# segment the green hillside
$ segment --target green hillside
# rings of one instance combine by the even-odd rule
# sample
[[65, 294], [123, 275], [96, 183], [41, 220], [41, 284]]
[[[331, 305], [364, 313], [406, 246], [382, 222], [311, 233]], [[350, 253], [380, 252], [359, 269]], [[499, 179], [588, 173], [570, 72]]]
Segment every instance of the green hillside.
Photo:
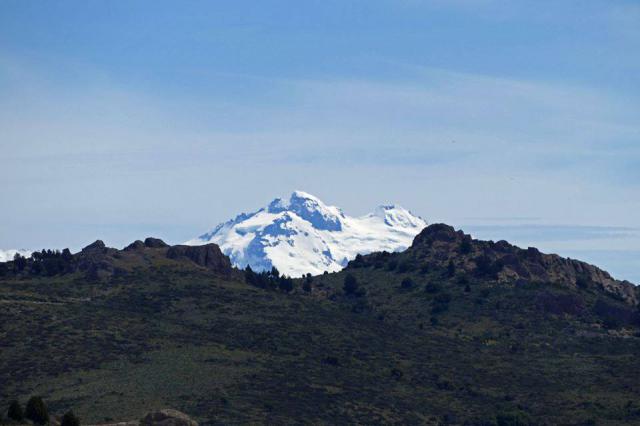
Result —
[[135, 243], [124, 250], [109, 249], [98, 243], [69, 258], [55, 257], [57, 266], [7, 263], [0, 278], [0, 400], [4, 414], [11, 399], [24, 401], [34, 394], [44, 396], [52, 412], [62, 414], [71, 407], [84, 423], [137, 419], [153, 408], [171, 407], [185, 412], [204, 424], [300, 424], [603, 425], [640, 424], [640, 319], [637, 288], [589, 265], [499, 243], [476, 241], [443, 225], [432, 225], [419, 235], [410, 249], [398, 254], [379, 253], [358, 257], [342, 272], [289, 281], [275, 275], [234, 270], [214, 245], [198, 248], [168, 247], [157, 240]]

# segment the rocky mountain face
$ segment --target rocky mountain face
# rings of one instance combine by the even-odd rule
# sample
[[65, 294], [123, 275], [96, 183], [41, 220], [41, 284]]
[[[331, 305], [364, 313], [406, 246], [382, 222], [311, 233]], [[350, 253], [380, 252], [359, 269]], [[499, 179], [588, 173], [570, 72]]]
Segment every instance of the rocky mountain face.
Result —
[[300, 191], [296, 191], [286, 200], [279, 198], [253, 213], [244, 213], [231, 220], [219, 225], [209, 232], [187, 242], [187, 246], [216, 243], [231, 260], [233, 265], [242, 268], [248, 266], [257, 271], [269, 270], [274, 266], [283, 274], [298, 277], [308, 273], [315, 274], [338, 271], [358, 254], [365, 254], [377, 251], [400, 251], [407, 248], [416, 234], [426, 226], [426, 222], [400, 206], [392, 205], [379, 206], [373, 213], [360, 217], [350, 217], [337, 207], [327, 205], [313, 195]]
[[137, 268], [147, 269], [150, 263], [156, 262], [162, 259], [179, 264], [186, 263], [204, 268], [217, 274], [227, 276], [233, 271], [229, 258], [223, 254], [218, 246], [212, 243], [199, 246], [169, 245], [157, 238], [147, 238], [143, 241], [137, 240], [121, 250], [115, 248], [107, 247], [103, 241], [97, 240], [85, 247], [79, 253], [73, 254], [67, 251], [59, 252], [46, 251], [38, 252], [32, 257], [23, 259], [18, 271], [14, 262], [2, 264], [1, 274], [9, 275], [16, 274], [23, 277], [34, 276], [47, 276], [80, 274], [83, 278], [92, 281], [106, 279], [121, 275], [125, 275]]
[[[639, 303], [638, 288], [628, 281], [616, 280], [607, 272], [585, 262], [561, 257], [555, 254], [543, 254], [538, 249], [531, 247], [523, 249], [504, 241], [497, 242], [476, 240], [461, 230], [456, 231], [453, 227], [443, 224], [433, 224], [426, 228], [416, 236], [411, 247], [405, 253], [409, 265], [405, 268], [448, 268], [452, 274], [461, 274], [495, 281], [501, 283], [525, 284], [530, 282], [539, 283], [548, 283], [573, 288], [602, 290], [634, 306]], [[360, 256], [350, 263], [351, 266], [374, 265], [385, 259], [386, 253], [375, 253], [368, 256]]]

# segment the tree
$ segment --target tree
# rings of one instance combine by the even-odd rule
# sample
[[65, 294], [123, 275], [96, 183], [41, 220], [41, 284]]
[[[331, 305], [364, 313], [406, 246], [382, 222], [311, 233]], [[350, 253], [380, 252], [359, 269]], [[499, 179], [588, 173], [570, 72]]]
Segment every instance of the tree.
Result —
[[69, 412], [65, 413], [63, 417], [61, 422], [61, 426], [79, 426], [80, 422], [78, 418], [72, 411], [67, 411]]
[[275, 278], [279, 278], [280, 274], [280, 273], [276, 267], [274, 265], [271, 270], [271, 275]]
[[16, 272], [22, 272], [25, 268], [27, 264], [27, 260], [25, 257], [18, 253], [17, 252], [14, 256], [14, 261], [13, 259], [14, 264], [14, 268]]
[[244, 272], [245, 282], [251, 285], [256, 285], [257, 283], [257, 275], [248, 264]]
[[20, 404], [18, 400], [14, 400], [10, 403], [8, 411], [7, 416], [11, 419], [18, 422], [22, 422], [24, 418], [24, 413]]
[[343, 288], [345, 294], [348, 295], [352, 295], [356, 293], [358, 289], [358, 285], [357, 280], [352, 274], [348, 274], [345, 276]]
[[49, 416], [47, 407], [42, 398], [38, 396], [32, 396], [29, 400], [26, 406], [25, 413], [25, 417], [30, 420], [34, 423], [39, 425], [43, 425], [48, 424], [49, 420]]
[[293, 280], [287, 276], [283, 275], [279, 280], [278, 285], [281, 291], [286, 292], [288, 293], [292, 291], [294, 286], [293, 284]]

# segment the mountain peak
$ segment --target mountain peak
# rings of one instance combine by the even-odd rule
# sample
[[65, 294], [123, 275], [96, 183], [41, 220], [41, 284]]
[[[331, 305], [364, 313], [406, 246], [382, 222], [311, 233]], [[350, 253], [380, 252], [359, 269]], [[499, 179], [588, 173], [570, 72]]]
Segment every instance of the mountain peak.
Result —
[[399, 205], [393, 204], [388, 204], [386, 205], [381, 205], [377, 207], [372, 215], [383, 220], [386, 225], [391, 226], [399, 226], [411, 228], [420, 227], [424, 227], [426, 224], [423, 219], [415, 215], [408, 210]]
[[276, 266], [282, 273], [292, 276], [298, 276], [308, 273], [319, 274], [325, 271], [336, 271], [341, 269], [358, 254], [367, 254], [377, 250], [396, 251], [407, 249], [415, 236], [427, 225], [424, 220], [397, 205], [381, 205], [374, 213], [358, 218], [345, 215], [340, 208], [325, 203], [317, 197], [305, 191], [296, 190], [287, 198], [276, 198], [265, 207], [250, 214], [243, 214], [216, 227], [212, 231], [186, 243], [190, 245], [200, 245], [212, 242], [218, 244], [224, 253], [230, 257], [234, 265], [243, 268], [249, 265], [255, 270], [264, 270]]
[[345, 218], [341, 210], [334, 206], [328, 206], [318, 198], [306, 192], [297, 190], [291, 194], [290, 198], [286, 201], [280, 198], [273, 200], [269, 205], [267, 209], [268, 213], [280, 213], [286, 211], [294, 213], [304, 220], [310, 222], [314, 228], [321, 230], [334, 231], [340, 231], [342, 228], [341, 218]]

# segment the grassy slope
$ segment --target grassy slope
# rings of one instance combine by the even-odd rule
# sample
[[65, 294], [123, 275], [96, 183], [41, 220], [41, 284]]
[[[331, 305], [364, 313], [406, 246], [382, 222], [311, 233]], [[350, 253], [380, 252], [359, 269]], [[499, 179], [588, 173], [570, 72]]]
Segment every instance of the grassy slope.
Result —
[[[599, 319], [589, 311], [579, 316], [549, 314], [537, 302], [541, 296], [569, 294], [571, 290], [547, 285], [513, 286], [471, 281], [468, 290], [438, 269], [423, 275], [417, 271], [401, 273], [368, 267], [313, 278], [313, 292], [278, 293], [248, 286], [237, 276], [224, 279], [194, 265], [170, 261], [148, 249], [143, 259], [124, 257], [117, 262], [129, 273], [91, 284], [78, 276], [0, 282], [0, 401], [41, 393], [57, 414], [72, 407], [84, 421], [137, 419], [152, 408], [171, 407], [185, 411], [202, 422], [218, 424], [259, 423], [281, 424], [290, 423], [393, 423], [460, 424], [494, 419], [497, 413], [518, 412], [543, 424], [581, 424], [593, 419], [599, 424], [640, 424], [640, 376], [637, 365], [640, 343], [636, 329], [604, 330]], [[363, 297], [345, 297], [341, 291], [345, 273], [353, 273], [368, 293]], [[439, 293], [452, 296], [445, 313], [431, 314]], [[604, 296], [583, 290], [579, 295], [588, 307]], [[401, 279], [411, 276], [415, 284], [411, 289], [400, 288]], [[423, 289], [429, 281], [440, 289], [431, 294]]]

